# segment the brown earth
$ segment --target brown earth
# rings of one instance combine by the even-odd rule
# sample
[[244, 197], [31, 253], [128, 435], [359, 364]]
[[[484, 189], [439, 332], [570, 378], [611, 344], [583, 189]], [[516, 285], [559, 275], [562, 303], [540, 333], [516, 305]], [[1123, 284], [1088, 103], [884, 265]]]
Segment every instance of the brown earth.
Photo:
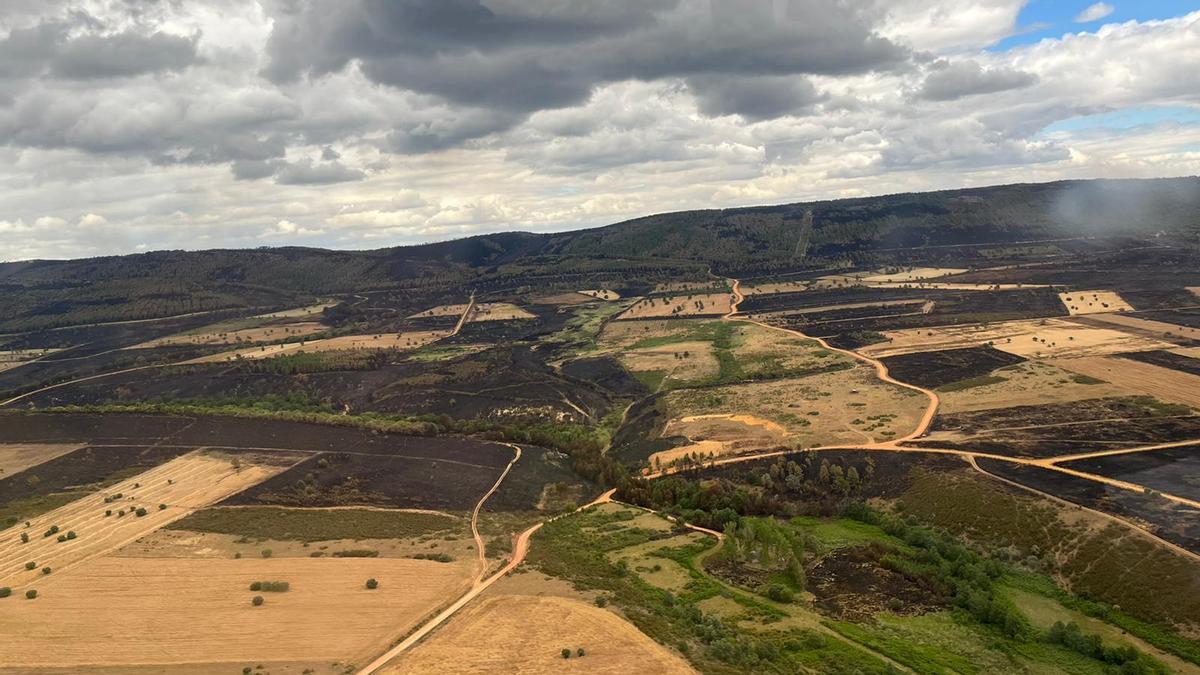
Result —
[[1200, 408], [1200, 377], [1187, 373], [1133, 360], [1108, 357], [1090, 357], [1088, 358], [1060, 359], [1050, 363], [1076, 373], [1105, 380], [1128, 390], [1151, 395], [1161, 399]]
[[[695, 672], [680, 656], [653, 641], [615, 613], [576, 600], [552, 596], [538, 597], [504, 595], [487, 598], [463, 610], [462, 614], [428, 640], [399, 657], [381, 672], [390, 675], [406, 673], [490, 674], [500, 672], [534, 675], [564, 673], [615, 674], [638, 673], [679, 674]], [[572, 650], [571, 659], [563, 659], [560, 651], [565, 648]], [[578, 648], [586, 650], [583, 658], [575, 655]]]

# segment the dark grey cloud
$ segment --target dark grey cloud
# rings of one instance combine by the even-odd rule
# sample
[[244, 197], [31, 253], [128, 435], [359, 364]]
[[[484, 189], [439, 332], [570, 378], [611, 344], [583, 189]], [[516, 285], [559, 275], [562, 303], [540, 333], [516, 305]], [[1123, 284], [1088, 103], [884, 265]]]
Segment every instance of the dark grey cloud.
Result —
[[968, 60], [953, 62], [939, 60], [933, 64], [931, 72], [927, 75], [918, 93], [919, 98], [935, 101], [947, 101], [974, 95], [992, 93], [1026, 87], [1034, 84], [1039, 80], [1035, 74], [1009, 68], [984, 68], [974, 61]]
[[311, 160], [306, 159], [291, 163], [280, 163], [276, 165], [276, 182], [285, 185], [323, 185], [363, 180], [366, 176], [365, 172], [345, 166], [339, 162], [315, 163]]
[[[807, 74], [837, 75], [898, 67], [908, 61], [909, 52], [875, 33], [873, 17], [837, 0], [728, 0], [619, 0], [602, 3], [567, 3], [556, 0], [312, 0], [292, 4], [277, 17], [268, 49], [270, 61], [265, 74], [280, 82], [337, 71], [353, 63], [374, 82], [437, 97], [452, 104], [476, 107], [506, 114], [516, 121], [534, 111], [571, 106], [585, 101], [598, 86], [616, 81], [676, 78], [791, 76]], [[787, 91], [776, 89], [772, 103], [757, 107], [725, 101], [714, 108], [739, 109], [760, 116], [804, 104], [806, 93], [798, 83]], [[714, 84], [708, 103], [717, 104], [723, 94]], [[731, 84], [724, 91], [736, 95]]]
[[0, 77], [31, 77], [48, 76], [65, 79], [82, 80], [101, 78], [127, 77], [156, 72], [181, 70], [197, 62], [197, 36], [187, 37], [160, 32], [141, 34], [132, 30], [109, 34], [78, 31], [99, 27], [93, 18], [78, 13], [72, 20], [49, 20], [31, 26], [14, 28], [0, 41]]
[[786, 115], [799, 115], [811, 111], [812, 106], [825, 99], [808, 80], [799, 76], [749, 77], [732, 76], [724, 77], [705, 76], [688, 78], [688, 85], [697, 98], [700, 111], [709, 116], [736, 114], [751, 122], [777, 118]]
[[65, 42], [50, 64], [53, 75], [69, 79], [85, 79], [134, 76], [154, 72], [183, 70], [197, 61], [196, 36], [186, 37], [159, 32], [143, 35], [130, 31], [109, 35], [85, 35]]

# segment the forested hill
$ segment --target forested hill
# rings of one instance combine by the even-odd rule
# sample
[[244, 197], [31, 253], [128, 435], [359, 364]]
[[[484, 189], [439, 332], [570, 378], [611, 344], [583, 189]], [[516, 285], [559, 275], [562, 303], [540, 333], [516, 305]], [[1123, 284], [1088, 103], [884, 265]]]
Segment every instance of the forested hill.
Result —
[[1074, 181], [1015, 185], [758, 207], [659, 214], [593, 229], [554, 234], [500, 233], [431, 244], [366, 251], [335, 251], [301, 248], [159, 252], [67, 261], [36, 261], [0, 264], [0, 327], [42, 328], [88, 320], [152, 317], [218, 308], [281, 305], [331, 294], [387, 288], [415, 289], [500, 279], [510, 283], [523, 276], [596, 270], [678, 268], [707, 269], [725, 273], [784, 267], [817, 267], [839, 261], [866, 263], [890, 257], [886, 252], [963, 244], [1007, 243], [1120, 234], [1142, 236], [1164, 235], [1193, 246], [1200, 242], [1200, 177], [1175, 179]]

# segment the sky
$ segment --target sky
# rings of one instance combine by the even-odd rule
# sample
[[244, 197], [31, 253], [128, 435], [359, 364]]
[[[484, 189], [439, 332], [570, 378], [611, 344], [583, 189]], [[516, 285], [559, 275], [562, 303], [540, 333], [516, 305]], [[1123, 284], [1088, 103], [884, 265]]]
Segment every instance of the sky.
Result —
[[557, 231], [602, 225], [663, 211], [726, 207], [1073, 178], [1200, 175], [1200, 1], [944, 0], [457, 0], [3, 0], [0, 4], [0, 261], [120, 254], [151, 250], [298, 245], [362, 250], [503, 231]]

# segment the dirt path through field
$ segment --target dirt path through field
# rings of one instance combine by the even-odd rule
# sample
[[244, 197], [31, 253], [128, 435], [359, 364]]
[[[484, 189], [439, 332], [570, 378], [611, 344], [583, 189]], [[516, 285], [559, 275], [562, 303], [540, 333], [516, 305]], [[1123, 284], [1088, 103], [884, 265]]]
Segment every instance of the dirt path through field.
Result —
[[470, 295], [468, 304], [459, 319], [454, 329], [450, 334], [450, 337], [457, 336], [468, 319], [475, 305], [475, 294], [473, 290]]
[[485, 543], [478, 529], [478, 520], [479, 514], [484, 504], [498, 489], [517, 461], [521, 458], [522, 452], [521, 448], [515, 444], [500, 443], [514, 449], [514, 457], [508, 464], [487, 493], [477, 503], [472, 513], [470, 524], [478, 555], [478, 569], [472, 585], [477, 586], [481, 584], [488, 566], [486, 556]]
[[394, 658], [410, 648], [439, 626], [444, 623], [467, 604], [485, 590], [508, 574], [524, 561], [529, 549], [529, 543], [531, 536], [546, 523], [600, 504], [610, 502], [616, 490], [612, 489], [604, 493], [591, 502], [580, 507], [575, 510], [536, 524], [520, 533], [516, 539], [509, 562], [500, 570], [483, 581], [476, 584], [464, 595], [429, 621], [424, 624], [397, 645], [358, 671], [358, 675], [372, 675]]

